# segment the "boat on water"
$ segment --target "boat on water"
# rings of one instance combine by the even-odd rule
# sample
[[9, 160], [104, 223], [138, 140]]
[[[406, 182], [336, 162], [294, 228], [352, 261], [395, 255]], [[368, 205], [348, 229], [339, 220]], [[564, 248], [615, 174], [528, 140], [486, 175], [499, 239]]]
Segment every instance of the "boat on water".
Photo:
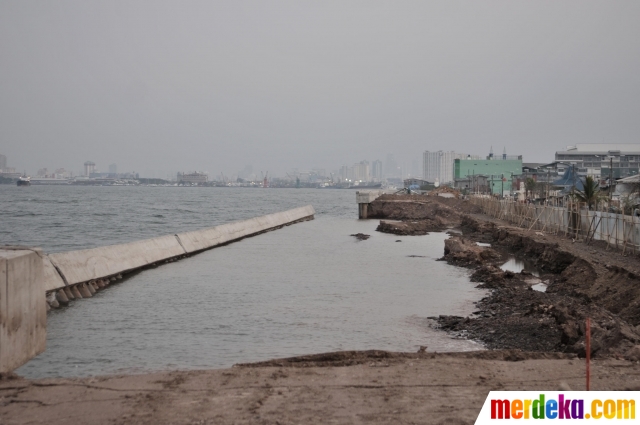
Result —
[[26, 176], [22, 176], [18, 178], [17, 182], [17, 186], [30, 186], [31, 184], [31, 178]]

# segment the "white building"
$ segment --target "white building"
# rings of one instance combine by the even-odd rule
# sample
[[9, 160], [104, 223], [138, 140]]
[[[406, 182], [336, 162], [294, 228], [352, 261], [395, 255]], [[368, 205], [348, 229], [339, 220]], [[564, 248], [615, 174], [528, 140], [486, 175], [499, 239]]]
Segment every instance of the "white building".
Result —
[[597, 178], [608, 178], [611, 173], [613, 178], [620, 178], [635, 175], [639, 173], [640, 161], [640, 143], [628, 144], [622, 144], [618, 143], [614, 144], [597, 143], [595, 144], [577, 144], [573, 146], [569, 146], [563, 151], [557, 151], [555, 155], [555, 160], [567, 164], [575, 164], [577, 171], [581, 174], [591, 175]]
[[345, 181], [351, 179], [352, 175], [351, 168], [345, 165], [344, 165], [340, 167], [338, 174], [338, 176], [341, 181]]
[[89, 177], [96, 172], [96, 165], [94, 162], [90, 161], [86, 161], [84, 164], [84, 176]]
[[455, 153], [455, 151], [425, 151], [423, 155], [423, 179], [430, 182], [448, 183], [454, 181], [454, 163], [455, 159], [479, 159], [479, 156], [472, 156], [460, 153]]
[[366, 182], [370, 181], [370, 167], [368, 161], [362, 161], [353, 165], [353, 181], [359, 181]]

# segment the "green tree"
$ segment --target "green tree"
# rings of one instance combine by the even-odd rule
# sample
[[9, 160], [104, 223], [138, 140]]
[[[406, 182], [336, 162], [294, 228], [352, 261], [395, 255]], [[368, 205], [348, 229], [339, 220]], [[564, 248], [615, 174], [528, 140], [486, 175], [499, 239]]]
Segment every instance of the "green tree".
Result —
[[583, 180], [583, 190], [575, 189], [575, 197], [579, 202], [583, 202], [587, 204], [589, 209], [592, 209], [593, 205], [597, 203], [600, 199], [604, 198], [605, 195], [600, 191], [599, 184], [592, 176], [586, 176]]

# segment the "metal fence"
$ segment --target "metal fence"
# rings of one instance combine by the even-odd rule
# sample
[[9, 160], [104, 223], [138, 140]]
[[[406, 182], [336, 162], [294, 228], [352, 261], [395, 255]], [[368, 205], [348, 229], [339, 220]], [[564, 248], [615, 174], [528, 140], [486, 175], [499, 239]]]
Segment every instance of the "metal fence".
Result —
[[606, 241], [608, 247], [614, 247], [622, 250], [622, 254], [629, 253], [637, 254], [640, 250], [640, 218], [627, 215], [606, 212], [604, 206], [599, 205], [590, 210], [585, 203], [571, 202], [563, 206], [526, 204], [508, 200], [499, 200], [491, 197], [473, 196], [470, 202], [481, 207], [484, 213], [495, 218], [507, 221], [519, 227], [532, 230], [567, 236], [590, 243], [594, 240]]

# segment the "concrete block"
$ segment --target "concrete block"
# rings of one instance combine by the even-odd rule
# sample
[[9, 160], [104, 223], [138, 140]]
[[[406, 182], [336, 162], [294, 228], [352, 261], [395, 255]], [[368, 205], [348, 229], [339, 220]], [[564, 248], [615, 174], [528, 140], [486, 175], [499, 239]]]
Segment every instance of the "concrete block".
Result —
[[50, 293], [46, 294], [46, 300], [50, 307], [53, 308], [58, 308], [61, 306], [60, 305], [57, 299], [55, 291]]
[[66, 305], [69, 303], [69, 299], [64, 291], [64, 289], [60, 289], [54, 294], [56, 294], [56, 298], [59, 304], [62, 305]]
[[315, 212], [312, 206], [307, 206], [237, 222], [230, 223], [207, 229], [183, 233], [176, 235], [187, 253], [192, 253], [217, 246], [266, 231], [307, 218], [313, 218]]
[[72, 289], [70, 289], [75, 300], [76, 299], [81, 299], [83, 298], [77, 286], [77, 285], [70, 288]]
[[45, 350], [46, 340], [46, 320], [47, 304], [43, 285], [44, 279], [44, 271], [43, 258], [36, 252], [29, 250], [0, 250], [0, 372], [10, 372]]
[[169, 235], [130, 243], [62, 253], [50, 254], [49, 257], [51, 261], [60, 271], [69, 285], [85, 282], [140, 268], [161, 260], [186, 253], [174, 235]]
[[47, 255], [43, 255], [44, 277], [44, 290], [48, 292], [63, 288], [66, 286], [62, 278], [51, 262]]
[[368, 204], [372, 202], [379, 197], [385, 192], [382, 191], [357, 191], [356, 194], [356, 202], [359, 204]]
[[77, 286], [79, 291], [82, 296], [81, 298], [88, 298], [92, 297], [92, 294], [88, 287], [89, 286], [85, 283], [84, 283]]
[[69, 300], [74, 300], [75, 298], [72, 292], [70, 287], [66, 287], [62, 289]]

